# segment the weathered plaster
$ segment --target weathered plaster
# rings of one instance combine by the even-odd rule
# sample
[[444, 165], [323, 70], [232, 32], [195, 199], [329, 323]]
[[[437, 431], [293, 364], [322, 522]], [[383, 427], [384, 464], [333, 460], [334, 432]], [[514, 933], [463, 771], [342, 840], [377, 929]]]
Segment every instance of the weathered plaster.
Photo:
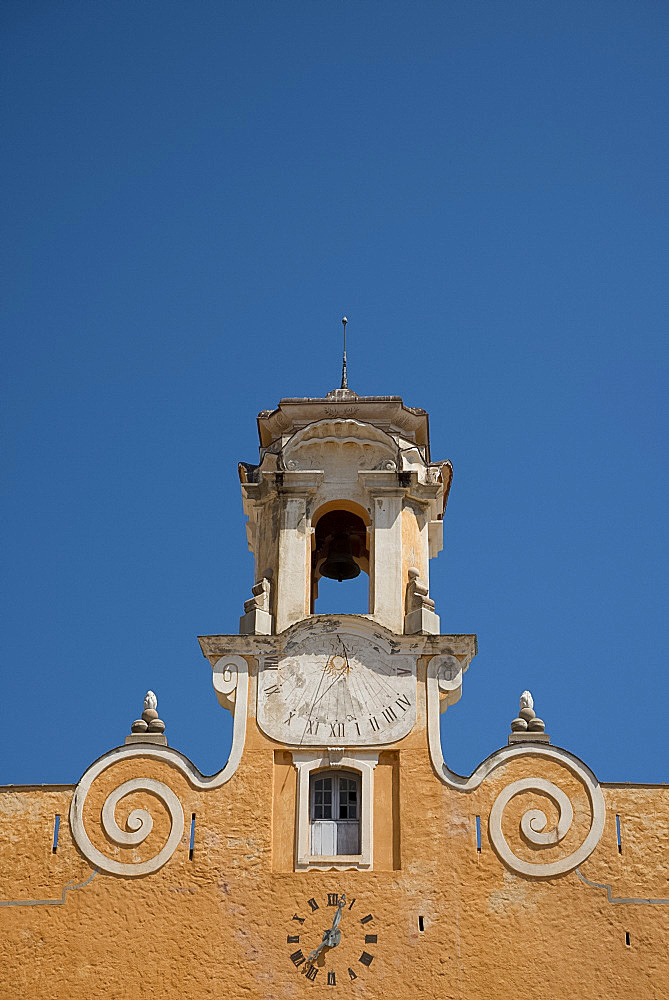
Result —
[[[249, 542], [256, 558], [253, 596], [244, 616], [246, 635], [201, 637], [219, 704], [234, 714], [232, 751], [225, 766], [208, 778], [176, 749], [140, 741], [111, 750], [88, 768], [77, 786], [0, 788], [0, 988], [8, 1000], [105, 1000], [231, 997], [283, 1000], [320, 994], [415, 1000], [502, 1000], [519, 993], [554, 1000], [650, 1000], [667, 996], [669, 788], [600, 784], [586, 765], [569, 751], [527, 739], [496, 750], [468, 777], [455, 774], [444, 760], [439, 731], [439, 714], [457, 702], [476, 647], [475, 635], [431, 635], [427, 587], [428, 559], [441, 549], [443, 511], [453, 475], [449, 463], [431, 464], [426, 411], [405, 407], [399, 397], [359, 397], [349, 391], [318, 400], [286, 400], [259, 415], [260, 465], [240, 467]], [[376, 745], [307, 746], [263, 733], [256, 714], [268, 661], [296, 649], [301, 631], [317, 629], [329, 636], [352, 634], [411, 664], [412, 729], [389, 729]], [[370, 532], [372, 609], [367, 616], [309, 616], [312, 516], [326, 504], [345, 501], [365, 510]], [[306, 803], [310, 768], [331, 766], [358, 769], [363, 777], [362, 851], [351, 858], [315, 858], [308, 853]], [[316, 949], [333, 917], [327, 898], [346, 894], [337, 948], [320, 950], [313, 967], [299, 958]], [[412, 567], [425, 582], [409, 593], [412, 608], [405, 614]], [[54, 851], [54, 816], [63, 819]]]

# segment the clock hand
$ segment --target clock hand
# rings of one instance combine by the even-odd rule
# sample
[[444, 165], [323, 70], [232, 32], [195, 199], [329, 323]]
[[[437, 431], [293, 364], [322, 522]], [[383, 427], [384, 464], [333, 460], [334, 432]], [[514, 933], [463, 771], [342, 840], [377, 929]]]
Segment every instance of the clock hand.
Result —
[[336, 947], [340, 942], [341, 938], [341, 932], [338, 928], [346, 902], [345, 894], [342, 894], [338, 904], [337, 911], [334, 916], [331, 928], [324, 931], [321, 944], [310, 953], [307, 960], [312, 965], [324, 947], [332, 948]]
[[307, 959], [307, 963], [313, 965], [316, 959], [320, 953], [328, 944], [328, 939], [330, 932], [329, 928], [323, 934], [323, 939], [320, 945], [316, 948], [308, 955]]
[[333, 936], [337, 936], [337, 944], [339, 943], [341, 932], [338, 931], [338, 926], [341, 921], [342, 915], [346, 902], [346, 898], [345, 894], [342, 894], [339, 901], [336, 914], [335, 914], [330, 932], [331, 937]]

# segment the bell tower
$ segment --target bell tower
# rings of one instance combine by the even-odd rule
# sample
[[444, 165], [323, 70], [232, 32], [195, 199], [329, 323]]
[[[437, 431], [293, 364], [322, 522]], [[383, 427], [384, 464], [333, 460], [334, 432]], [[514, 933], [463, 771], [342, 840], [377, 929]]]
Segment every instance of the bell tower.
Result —
[[439, 633], [440, 622], [429, 594], [429, 561], [442, 549], [442, 520], [452, 477], [450, 462], [431, 462], [427, 412], [407, 405], [397, 396], [360, 396], [347, 388], [334, 390], [322, 398], [283, 398], [275, 410], [259, 413], [260, 463], [239, 465], [249, 547], [255, 558], [255, 580], [240, 623], [241, 634], [277, 634], [313, 614], [321, 577], [343, 581], [365, 573], [369, 579], [368, 617], [396, 634]]
[[[254, 557], [254, 578], [237, 636], [201, 636], [200, 644], [213, 669], [213, 682], [220, 704], [234, 712], [233, 759], [241, 759], [243, 747], [252, 752], [256, 767], [263, 754], [273, 769], [273, 865], [277, 872], [321, 870], [393, 871], [399, 863], [399, 784], [405, 761], [417, 753], [424, 762], [431, 728], [438, 733], [439, 713], [460, 698], [463, 676], [476, 652], [476, 636], [440, 634], [440, 621], [429, 593], [429, 564], [442, 548], [442, 519], [452, 477], [450, 462], [431, 462], [427, 412], [404, 404], [398, 396], [362, 396], [349, 389], [343, 376], [342, 386], [323, 397], [288, 398], [258, 416], [260, 451], [258, 464], [241, 463], [239, 468], [249, 547]], [[335, 580], [334, 589], [361, 575], [369, 582], [365, 614], [316, 613], [319, 586], [323, 579]]]

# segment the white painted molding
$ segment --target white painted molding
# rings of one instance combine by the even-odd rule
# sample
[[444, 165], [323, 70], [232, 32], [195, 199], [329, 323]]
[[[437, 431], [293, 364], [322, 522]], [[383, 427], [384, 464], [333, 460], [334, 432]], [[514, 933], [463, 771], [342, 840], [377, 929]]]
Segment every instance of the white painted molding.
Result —
[[570, 854], [554, 862], [529, 862], [516, 857], [502, 833], [502, 816], [507, 803], [517, 795], [527, 792], [538, 792], [549, 797], [558, 809], [558, 822], [554, 829], [544, 832], [547, 821], [545, 814], [539, 809], [527, 810], [521, 820], [521, 830], [526, 839], [537, 848], [556, 845], [561, 842], [571, 827], [573, 820], [573, 806], [567, 794], [552, 782], [538, 775], [512, 782], [501, 791], [492, 806], [488, 826], [491, 844], [505, 865], [518, 874], [536, 878], [550, 878], [572, 871], [590, 856], [602, 836], [605, 819], [605, 803], [600, 786], [593, 772], [579, 759], [564, 749], [544, 744], [523, 743], [505, 747], [492, 754], [468, 777], [458, 775], [447, 766], [442, 751], [439, 723], [440, 711], [440, 691], [448, 697], [448, 678], [443, 678], [443, 657], [433, 657], [427, 667], [427, 712], [429, 752], [434, 770], [445, 785], [460, 792], [473, 792], [493, 771], [517, 757], [532, 757], [538, 765], [547, 760], [560, 764], [580, 781], [588, 797], [591, 815], [589, 831], [582, 844]]
[[433, 674], [437, 681], [439, 706], [441, 712], [459, 701], [462, 693], [463, 671], [462, 663], [459, 658], [452, 654], [436, 655], [429, 661], [428, 670], [428, 676]]
[[137, 846], [146, 840], [153, 827], [152, 817], [146, 809], [133, 809], [126, 819], [126, 831], [120, 828], [115, 817], [115, 810], [120, 800], [135, 791], [148, 791], [157, 797], [168, 811], [170, 818], [170, 832], [164, 845], [156, 855], [145, 861], [136, 863], [122, 862], [109, 858], [93, 845], [86, 831], [83, 817], [86, 798], [95, 779], [119, 761], [135, 758], [150, 759], [165, 763], [179, 771], [195, 789], [204, 790], [219, 788], [231, 778], [239, 765], [245, 740], [248, 697], [248, 664], [243, 656], [222, 656], [214, 668], [214, 685], [219, 695], [229, 697], [234, 693], [233, 741], [229, 758], [224, 768], [212, 776], [203, 776], [186, 757], [172, 748], [151, 744], [136, 743], [119, 747], [104, 755], [91, 765], [81, 778], [74, 792], [70, 808], [70, 825], [73, 839], [88, 861], [100, 870], [112, 874], [136, 877], [150, 874], [158, 870], [171, 858], [183, 835], [184, 829], [183, 806], [174, 791], [163, 782], [147, 777], [139, 777], [122, 783], [108, 795], [102, 807], [101, 828], [112, 842], [122, 846]]
[[[314, 869], [323, 871], [332, 870], [371, 870], [373, 865], [373, 819], [374, 769], [378, 763], [379, 752], [357, 751], [354, 756], [345, 755], [341, 750], [334, 749], [327, 751], [292, 751], [292, 759], [297, 771], [296, 861], [295, 871]], [[361, 775], [361, 808], [360, 813], [361, 851], [359, 855], [314, 856], [309, 853], [309, 785], [312, 772], [329, 767], [354, 770]]]

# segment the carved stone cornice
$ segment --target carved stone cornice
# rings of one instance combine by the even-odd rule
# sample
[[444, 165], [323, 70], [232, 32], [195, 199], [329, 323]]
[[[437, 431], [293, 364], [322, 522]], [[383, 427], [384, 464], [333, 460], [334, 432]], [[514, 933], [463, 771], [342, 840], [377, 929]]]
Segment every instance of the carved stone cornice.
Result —
[[274, 635], [219, 635], [199, 636], [198, 641], [206, 659], [215, 660], [224, 655], [235, 654], [256, 656], [274, 652], [289, 643], [296, 632], [317, 624], [325, 630], [335, 633], [344, 626], [349, 630], [358, 631], [363, 635], [382, 638], [399, 652], [417, 652], [421, 655], [455, 655], [461, 659], [466, 670], [477, 651], [477, 637], [473, 634], [421, 634], [411, 635], [394, 633], [368, 615], [311, 615], [293, 624], [282, 632]]
[[374, 425], [413, 442], [423, 450], [426, 461], [429, 461], [429, 434], [428, 415], [424, 409], [413, 407], [407, 407], [399, 396], [352, 396], [344, 399], [336, 398], [310, 397], [281, 399], [275, 411], [264, 410], [258, 416], [258, 429], [261, 447], [266, 448], [282, 437], [286, 439], [296, 431], [313, 422], [330, 418], [354, 418]]

